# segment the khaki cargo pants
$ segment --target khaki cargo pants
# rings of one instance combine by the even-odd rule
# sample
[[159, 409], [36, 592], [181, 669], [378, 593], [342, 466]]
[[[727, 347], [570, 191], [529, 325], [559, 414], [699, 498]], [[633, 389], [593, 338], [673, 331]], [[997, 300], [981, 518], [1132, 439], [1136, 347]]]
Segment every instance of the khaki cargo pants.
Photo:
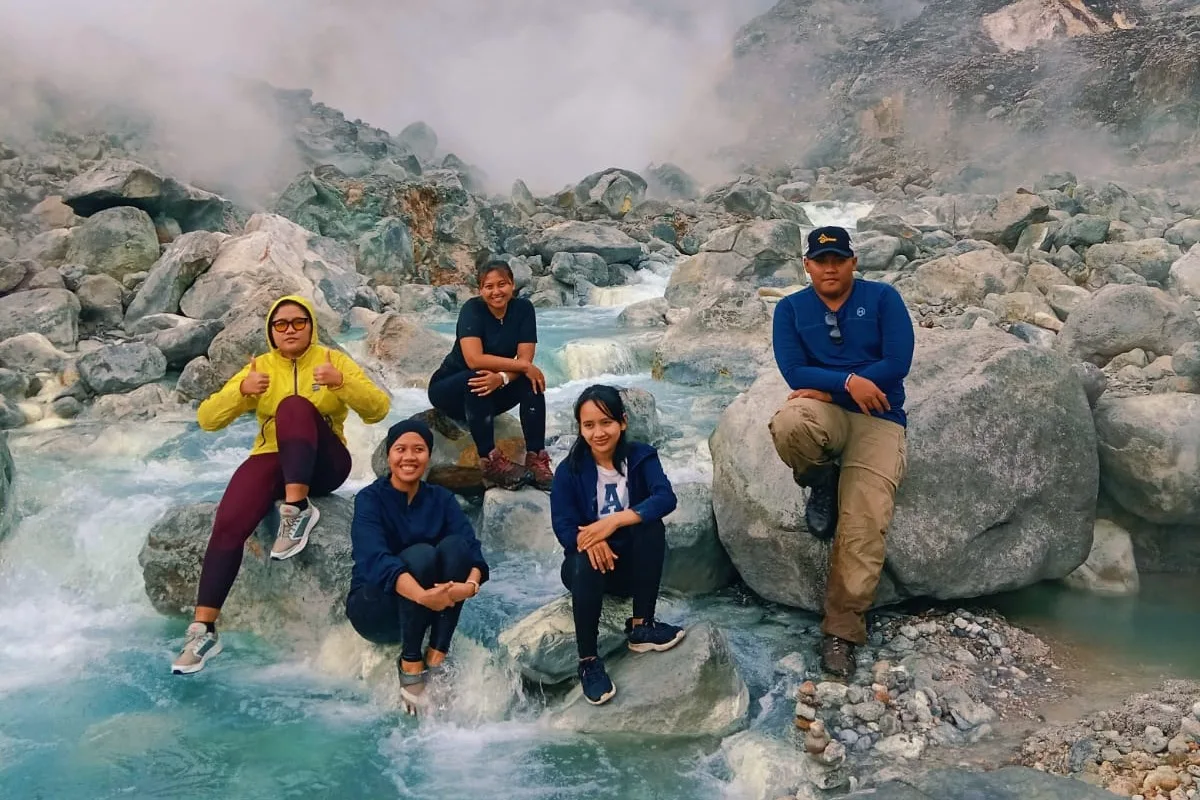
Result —
[[833, 404], [799, 397], [787, 402], [768, 423], [777, 452], [799, 480], [810, 468], [841, 458], [838, 498], [839, 513], [826, 590], [823, 632], [860, 645], [866, 642], [865, 613], [872, 604], [886, 556], [885, 534], [893, 516], [895, 493], [906, 471], [906, 448], [905, 429], [897, 423], [845, 410]]

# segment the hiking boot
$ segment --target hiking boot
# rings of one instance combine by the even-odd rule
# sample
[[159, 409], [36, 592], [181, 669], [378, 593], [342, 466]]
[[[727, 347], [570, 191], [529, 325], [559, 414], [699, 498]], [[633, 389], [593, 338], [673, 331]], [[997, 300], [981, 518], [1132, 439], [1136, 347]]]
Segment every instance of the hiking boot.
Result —
[[833, 538], [837, 529], [838, 507], [838, 489], [839, 469], [836, 464], [829, 464], [810, 471], [804, 476], [804, 485], [810, 487], [810, 493], [805, 510], [805, 523], [810, 533], [819, 539], [828, 540]]
[[616, 693], [616, 688], [606, 672], [602, 659], [596, 657], [580, 661], [578, 669], [583, 694], [588, 702], [593, 705], [601, 705], [612, 699]]
[[210, 633], [203, 622], [193, 622], [188, 627], [186, 633], [186, 642], [180, 654], [171, 665], [172, 674], [190, 674], [195, 673], [203, 669], [208, 659], [220, 653], [223, 649], [216, 631]]
[[525, 467], [512, 461], [497, 448], [492, 450], [487, 457], [480, 459], [480, 465], [483, 475], [483, 483], [486, 489], [496, 487], [512, 490], [518, 489], [527, 482], [529, 475]]
[[651, 618], [636, 626], [632, 626], [632, 618], [626, 620], [625, 629], [629, 650], [640, 653], [654, 651], [661, 652], [669, 650], [678, 644], [686, 636], [683, 628], [667, 624]]
[[549, 454], [544, 450], [537, 452], [526, 452], [525, 465], [532, 479], [532, 484], [538, 489], [544, 491], [550, 491], [553, 483], [553, 473]]
[[285, 503], [279, 507], [280, 523], [276, 539], [272, 547], [270, 557], [275, 560], [285, 560], [301, 552], [307, 545], [310, 532], [319, 520], [319, 511], [310, 500], [307, 508], [302, 511], [295, 506]]
[[856, 646], [848, 641], [832, 635], [826, 634], [823, 638], [821, 648], [821, 663], [824, 671], [843, 680], [849, 680], [856, 668], [854, 652]]

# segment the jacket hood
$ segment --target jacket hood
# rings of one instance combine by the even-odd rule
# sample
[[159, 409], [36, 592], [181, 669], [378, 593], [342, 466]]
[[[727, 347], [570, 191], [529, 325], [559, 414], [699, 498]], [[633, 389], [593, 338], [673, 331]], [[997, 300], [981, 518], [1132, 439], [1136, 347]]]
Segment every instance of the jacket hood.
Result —
[[270, 326], [270, 321], [278, 307], [285, 303], [294, 303], [305, 309], [309, 316], [312, 333], [309, 349], [319, 344], [318, 335], [318, 322], [316, 314], [310, 301], [300, 295], [288, 295], [279, 298], [272, 305], [267, 313], [264, 325], [268, 347], [268, 351], [277, 351]]

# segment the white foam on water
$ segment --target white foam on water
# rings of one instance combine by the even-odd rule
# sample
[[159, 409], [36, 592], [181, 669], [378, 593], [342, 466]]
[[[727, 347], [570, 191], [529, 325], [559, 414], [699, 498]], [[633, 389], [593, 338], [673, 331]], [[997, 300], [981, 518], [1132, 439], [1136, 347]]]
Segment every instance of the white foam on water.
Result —
[[663, 265], [658, 269], [648, 267], [637, 271], [630, 282], [622, 286], [608, 287], [595, 287], [589, 292], [588, 303], [593, 306], [608, 307], [627, 306], [640, 301], [659, 298], [664, 296], [674, 265]]
[[603, 375], [629, 375], [637, 370], [637, 359], [632, 347], [626, 342], [609, 338], [582, 338], [567, 343], [561, 350], [562, 369], [568, 381], [579, 381]]
[[870, 213], [874, 204], [856, 202], [817, 201], [801, 203], [811, 222], [813, 227], [834, 226], [844, 227], [853, 232], [856, 228], [858, 220]]

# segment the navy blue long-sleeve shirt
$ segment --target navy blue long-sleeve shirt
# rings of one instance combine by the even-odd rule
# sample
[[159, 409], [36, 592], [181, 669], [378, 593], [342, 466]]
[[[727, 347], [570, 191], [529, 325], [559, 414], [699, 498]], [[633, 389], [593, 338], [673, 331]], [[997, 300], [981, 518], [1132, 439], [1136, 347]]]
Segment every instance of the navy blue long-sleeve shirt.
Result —
[[811, 287], [788, 296], [776, 306], [773, 323], [773, 351], [781, 373], [791, 389], [814, 389], [830, 393], [835, 404], [849, 411], [861, 413], [857, 405], [844, 387], [850, 372], [873, 381], [887, 397], [892, 409], [877, 416], [906, 426], [904, 379], [911, 368], [915, 341], [911, 318], [901, 296], [890, 284], [856, 279], [849, 296], [836, 314], [843, 341], [835, 344], [825, 319], [830, 310]]
[[351, 530], [353, 566], [350, 591], [365, 585], [371, 585], [387, 593], [394, 593], [396, 579], [409, 569], [401, 555], [402, 551], [415, 544], [427, 543], [435, 546], [448, 536], [461, 536], [472, 544], [472, 566], [479, 568], [482, 574], [480, 584], [488, 580], [489, 570], [473, 527], [450, 490], [422, 482], [411, 503], [405, 493], [396, 489], [385, 475], [360, 491], [355, 498], [355, 510]]

